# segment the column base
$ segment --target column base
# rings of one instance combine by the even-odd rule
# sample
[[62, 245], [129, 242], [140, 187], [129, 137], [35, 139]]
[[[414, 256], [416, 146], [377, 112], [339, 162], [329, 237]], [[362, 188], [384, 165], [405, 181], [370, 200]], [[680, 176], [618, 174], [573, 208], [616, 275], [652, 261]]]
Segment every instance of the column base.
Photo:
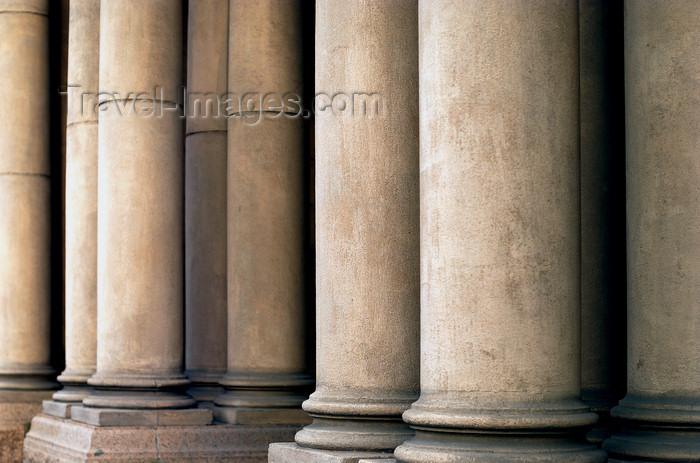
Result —
[[42, 400], [49, 399], [53, 391], [0, 391], [0, 461], [5, 462], [21, 461], [23, 440], [33, 417], [42, 412]]
[[126, 462], [199, 463], [267, 463], [267, 449], [270, 442], [292, 439], [299, 426], [245, 426], [221, 424], [188, 426], [95, 426], [70, 420], [40, 415], [32, 420], [31, 428], [24, 441], [24, 461], [30, 463]]
[[415, 437], [409, 440], [395, 450], [395, 455], [398, 462], [407, 463], [443, 462], [462, 463], [606, 463], [607, 455], [593, 444], [577, 441], [573, 436], [557, 434], [549, 436], [505, 435], [469, 434], [422, 431], [418, 430]]
[[651, 397], [628, 395], [612, 410], [611, 415], [622, 423], [622, 429], [604, 442], [603, 447], [610, 455], [609, 461], [614, 463], [622, 462], [691, 463], [700, 463], [700, 412], [697, 399], [690, 397]]
[[609, 455], [608, 463], [652, 462], [657, 463], [700, 463], [700, 434], [696, 431], [674, 431], [658, 429], [623, 429], [605, 442], [603, 448]]
[[359, 417], [352, 419], [345, 417], [338, 419], [314, 417], [313, 423], [300, 431], [295, 437], [296, 442], [306, 448], [330, 450], [390, 453], [395, 448], [414, 435], [414, 431], [403, 421], [392, 419], [363, 419]]
[[212, 411], [202, 408], [178, 409], [146, 409], [138, 410], [83, 407], [85, 406], [74, 406], [71, 411], [71, 419], [77, 422], [96, 426], [107, 427], [152, 426], [197, 426], [208, 425], [212, 423]]
[[53, 400], [45, 400], [42, 404], [43, 413], [47, 415], [53, 416], [59, 418], [70, 418], [71, 414], [71, 409], [75, 406], [83, 405], [79, 402], [61, 402]]
[[274, 443], [269, 445], [269, 456], [268, 463], [390, 463], [395, 462], [392, 453], [382, 452], [335, 451], [304, 448], [295, 443], [286, 443]]

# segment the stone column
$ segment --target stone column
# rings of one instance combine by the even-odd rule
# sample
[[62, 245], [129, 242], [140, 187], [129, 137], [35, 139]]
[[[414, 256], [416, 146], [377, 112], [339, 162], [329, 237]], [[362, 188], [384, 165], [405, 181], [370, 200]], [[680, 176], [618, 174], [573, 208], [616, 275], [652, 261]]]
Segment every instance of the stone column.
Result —
[[52, 379], [55, 373], [50, 364], [50, 310], [51, 306], [50, 259], [51, 237], [49, 135], [48, 0], [0, 0], [0, 101], [3, 107], [0, 116], [0, 383], [0, 459], [9, 461], [18, 458], [24, 429], [32, 416], [41, 410], [41, 400], [49, 397], [56, 384]]
[[199, 401], [201, 406], [211, 406], [213, 400], [221, 391], [218, 381], [226, 370], [227, 308], [226, 209], [227, 121], [222, 103], [227, 89], [228, 0], [197, 0], [189, 3], [187, 69], [188, 100], [186, 125], [185, 162], [185, 356], [186, 372], [192, 384], [188, 392]]
[[682, 0], [650, 1], [643, 2], [627, 1], [625, 5], [625, 63], [627, 166], [628, 340], [627, 395], [611, 413], [621, 422], [624, 429], [603, 444], [612, 461], [700, 462], [700, 293], [700, 119], [700, 62], [696, 56], [700, 45], [700, 3]]
[[303, 94], [301, 22], [301, 3], [295, 0], [268, 0], [256, 2], [234, 0], [230, 2], [229, 67], [230, 116], [228, 131], [228, 370], [221, 383], [227, 391], [216, 399], [215, 416], [221, 421], [236, 424], [296, 424], [308, 422], [308, 416], [300, 410], [304, 389], [313, 384], [305, 362], [304, 231], [303, 118], [288, 112], [292, 109], [282, 104], [282, 96]]
[[610, 410], [624, 394], [625, 382], [625, 320], [626, 298], [625, 282], [624, 117], [624, 85], [622, 3], [603, 0], [579, 0], [580, 46], [581, 216], [581, 399], [600, 416], [599, 422], [588, 435], [590, 441], [599, 444], [616, 428], [610, 419]]
[[403, 416], [416, 430], [416, 436], [394, 451], [399, 462], [565, 462], [605, 462], [605, 453], [582, 441], [585, 430], [598, 418], [579, 399], [579, 285], [580, 263], [579, 234], [578, 3], [552, 0], [454, 2], [446, 1], [420, 1], [419, 14], [420, 57], [421, 189], [421, 397]]
[[97, 278], [97, 164], [98, 138], [96, 101], [98, 92], [99, 62], [99, 2], [92, 0], [73, 0], [70, 5], [69, 21], [68, 66], [68, 105], [66, 135], [66, 286], [65, 341], [66, 367], [59, 378], [64, 388], [54, 394], [53, 400], [44, 404], [44, 412], [61, 417], [68, 417], [71, 404], [80, 403], [91, 391], [86, 381], [95, 373], [96, 357]]
[[[100, 41], [99, 172], [98, 199], [98, 313], [97, 370], [89, 382], [96, 390], [83, 401], [84, 407], [74, 407], [71, 412], [73, 420], [99, 425], [107, 425], [113, 417], [100, 409], [150, 409], [187, 408], [197, 403], [182, 390], [189, 384], [183, 373], [183, 190], [184, 184], [183, 131], [179, 98], [182, 75], [181, 1], [175, 0], [153, 0], [145, 2], [135, 0], [105, 1], [101, 5]], [[148, 423], [153, 415], [135, 411], [123, 420]], [[170, 415], [160, 414], [157, 423], [167, 425]], [[203, 419], [208, 415], [191, 413]]]
[[316, 94], [316, 163], [317, 388], [303, 407], [315, 420], [295, 436], [296, 444], [276, 444], [270, 447], [270, 462], [356, 461], [360, 457], [389, 457], [392, 450], [413, 434], [399, 417], [417, 397], [419, 374], [419, 307], [417, 49], [417, 3], [410, 1], [342, 1], [323, 1], [316, 4]]

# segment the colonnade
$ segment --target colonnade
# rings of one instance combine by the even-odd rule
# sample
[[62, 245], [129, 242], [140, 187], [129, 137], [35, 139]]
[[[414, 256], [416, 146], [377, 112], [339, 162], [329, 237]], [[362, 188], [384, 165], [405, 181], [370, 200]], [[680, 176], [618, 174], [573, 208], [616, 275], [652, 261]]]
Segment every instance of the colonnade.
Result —
[[[300, 1], [189, 0], [186, 11], [181, 0], [70, 0], [65, 190], [66, 198], [65, 365], [52, 364], [50, 344], [52, 227], [49, 113], [36, 108], [50, 103], [48, 0], [0, 0], [0, 244], [0, 456], [10, 461], [222, 461], [282, 463], [347, 462], [700, 462], [698, 401], [700, 397], [700, 63], [700, 4], [686, 0], [628, 0], [622, 3], [597, 1], [318, 0], [315, 5], [315, 40], [310, 44]], [[309, 230], [306, 193], [311, 155], [315, 158], [315, 230]], [[329, 108], [293, 99], [311, 93], [332, 96]], [[296, 113], [295, 104], [316, 112], [312, 122]], [[315, 263], [308, 260], [309, 233], [315, 235]], [[276, 94], [284, 98], [239, 99], [235, 97]], [[305, 289], [315, 274], [315, 302]], [[316, 328], [307, 324], [314, 301]], [[316, 132], [311, 144], [306, 139], [310, 122]], [[315, 382], [309, 352], [316, 350]], [[306, 71], [313, 55], [315, 78]]]

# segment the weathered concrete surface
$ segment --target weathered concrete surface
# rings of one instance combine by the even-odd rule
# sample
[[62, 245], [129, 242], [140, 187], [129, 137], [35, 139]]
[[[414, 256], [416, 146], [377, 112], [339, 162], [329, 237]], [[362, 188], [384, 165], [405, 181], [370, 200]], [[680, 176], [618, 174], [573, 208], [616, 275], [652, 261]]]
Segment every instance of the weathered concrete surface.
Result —
[[627, 162], [628, 290], [628, 332], [627, 395], [611, 414], [623, 422], [624, 430], [603, 444], [614, 462], [626, 461], [693, 462], [700, 461], [700, 281], [700, 181], [700, 79], [700, 61], [694, 57], [700, 46], [700, 3], [677, 0], [670, 1], [625, 2], [625, 65]]
[[579, 238], [578, 10], [576, 2], [491, 0], [478, 2], [420, 1], [421, 241], [421, 397], [402, 417], [417, 430], [416, 436], [394, 450], [398, 461], [416, 463], [431, 461], [470, 462], [478, 461], [605, 462], [605, 453], [578, 441], [597, 418], [578, 398], [580, 373], [579, 354], [580, 259]]

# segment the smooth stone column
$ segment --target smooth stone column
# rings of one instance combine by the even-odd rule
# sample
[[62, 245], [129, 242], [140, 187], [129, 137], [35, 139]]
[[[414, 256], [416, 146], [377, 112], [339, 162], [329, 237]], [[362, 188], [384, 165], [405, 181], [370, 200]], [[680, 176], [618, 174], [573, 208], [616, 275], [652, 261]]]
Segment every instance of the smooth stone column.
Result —
[[394, 451], [399, 462], [605, 462], [605, 454], [584, 441], [585, 430], [598, 419], [579, 399], [579, 290], [580, 258], [579, 239], [578, 10], [576, 2], [490, 0], [475, 2], [421, 1], [419, 6], [421, 158], [421, 398], [402, 416], [416, 431], [416, 436]]
[[621, 421], [624, 429], [603, 444], [612, 462], [699, 462], [700, 457], [700, 209], [698, 202], [700, 195], [700, 63], [696, 53], [700, 46], [700, 3], [680, 0], [629, 2], [625, 4], [625, 64], [627, 164], [628, 337], [627, 396], [612, 411], [613, 417]]
[[[419, 260], [418, 223], [417, 4], [411, 1], [340, 1], [317, 2], [316, 45], [316, 91], [330, 97], [316, 106], [316, 174], [317, 388], [303, 407], [315, 420], [294, 437], [299, 447], [272, 446], [269, 461], [357, 461], [358, 457], [386, 456], [413, 433], [399, 417], [417, 397], [419, 376]], [[379, 106], [362, 107], [363, 93], [376, 95]]]
[[[191, 407], [197, 402], [183, 392], [189, 382], [183, 374], [183, 254], [184, 138], [181, 105], [177, 103], [182, 81], [182, 58], [181, 3], [177, 0], [122, 0], [101, 2], [99, 83], [102, 94], [99, 108], [98, 261], [98, 314], [97, 371], [88, 382], [96, 388], [83, 402], [84, 407], [74, 407], [71, 412], [73, 420], [100, 425], [111, 424], [111, 415], [98, 409], [111, 408], [137, 410], [119, 423], [138, 424], [139, 418], [153, 415], [137, 411]], [[159, 425], [171, 424], [165, 418], [173, 415], [162, 414], [158, 420]], [[192, 416], [205, 422], [205, 415], [192, 412]]]
[[55, 372], [50, 365], [51, 255], [51, 230], [49, 136], [48, 108], [49, 104], [48, 1], [0, 0], [0, 140], [0, 439], [0, 460], [11, 461], [21, 458], [22, 439], [27, 426], [33, 416], [41, 411], [41, 400], [48, 399], [57, 385], [53, 380]]
[[[307, 371], [305, 346], [304, 235], [303, 119], [284, 113], [281, 97], [288, 94], [303, 95], [301, 22], [301, 3], [294, 0], [249, 2], [233, 0], [230, 4], [229, 55], [229, 91], [233, 102], [228, 106], [234, 110], [228, 126], [228, 370], [221, 382], [226, 392], [215, 400], [217, 419], [233, 424], [263, 424], [306, 423], [310, 419], [299, 407], [306, 396], [305, 391], [313, 382]], [[278, 98], [266, 99], [267, 94], [277, 94]]]
[[610, 417], [610, 410], [624, 396], [625, 382], [625, 341], [626, 287], [625, 283], [624, 116], [624, 84], [622, 3], [603, 0], [579, 0], [580, 46], [581, 213], [581, 399], [601, 418], [588, 435], [589, 441], [600, 444], [616, 428]]
[[56, 384], [51, 378], [55, 371], [50, 367], [50, 252], [51, 236], [48, 116], [49, 93], [48, 68], [48, 1], [12, 1], [0, 1], [0, 97], [4, 108], [0, 125], [0, 220], [0, 319], [0, 389], [52, 389]]
[[228, 49], [228, 0], [200, 0], [189, 3], [188, 25], [187, 81], [189, 98], [187, 109], [185, 152], [185, 370], [192, 384], [188, 392], [200, 402], [200, 406], [211, 406], [213, 399], [222, 391], [218, 382], [226, 370], [227, 336], [227, 270], [226, 247], [227, 238], [226, 205], [227, 127], [224, 104], [227, 89]]
[[94, 101], [98, 92], [99, 64], [99, 2], [92, 0], [73, 0], [70, 5], [68, 51], [68, 105], [66, 135], [66, 285], [65, 341], [66, 367], [58, 379], [63, 385], [63, 389], [55, 393], [52, 401], [44, 404], [44, 412], [68, 418], [70, 404], [79, 403], [91, 392], [87, 380], [94, 374], [96, 366], [97, 294], [97, 166], [98, 142], [97, 113]]

